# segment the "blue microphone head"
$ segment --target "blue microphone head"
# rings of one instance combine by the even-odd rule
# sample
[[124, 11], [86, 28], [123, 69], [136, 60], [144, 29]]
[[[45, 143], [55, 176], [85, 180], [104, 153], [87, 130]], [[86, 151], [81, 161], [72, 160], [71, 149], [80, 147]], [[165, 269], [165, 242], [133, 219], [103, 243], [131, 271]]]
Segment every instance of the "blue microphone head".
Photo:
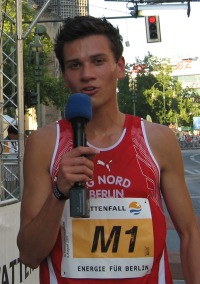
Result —
[[72, 94], [69, 98], [65, 108], [65, 118], [70, 121], [71, 120], [75, 118], [84, 118], [89, 121], [92, 117], [92, 108], [91, 99], [88, 95], [80, 93], [74, 93], [76, 94]]

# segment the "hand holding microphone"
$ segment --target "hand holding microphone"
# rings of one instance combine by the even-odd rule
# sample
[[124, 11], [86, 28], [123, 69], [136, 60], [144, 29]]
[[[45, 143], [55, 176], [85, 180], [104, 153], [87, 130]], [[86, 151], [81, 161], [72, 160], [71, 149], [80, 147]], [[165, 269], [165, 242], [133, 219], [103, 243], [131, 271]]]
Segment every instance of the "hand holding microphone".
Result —
[[[90, 97], [84, 94], [78, 93], [70, 96], [70, 97], [66, 106], [65, 112], [65, 116], [71, 123], [73, 131], [74, 139], [74, 147], [86, 146], [86, 140], [85, 127], [88, 122], [92, 116], [92, 107]], [[70, 217], [88, 218], [90, 216], [89, 207], [89, 194], [88, 190], [81, 181], [80, 181], [75, 183], [75, 184], [70, 190]]]

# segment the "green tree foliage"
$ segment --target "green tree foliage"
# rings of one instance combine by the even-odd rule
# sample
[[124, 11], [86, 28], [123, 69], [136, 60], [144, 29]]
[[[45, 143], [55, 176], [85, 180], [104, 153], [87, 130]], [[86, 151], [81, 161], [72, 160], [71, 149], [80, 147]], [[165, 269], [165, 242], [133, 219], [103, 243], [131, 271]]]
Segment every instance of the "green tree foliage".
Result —
[[128, 87], [129, 83], [129, 77], [127, 73], [124, 79], [125, 80], [120, 80], [118, 83], [118, 100], [120, 108], [121, 111], [126, 113], [131, 114], [133, 113], [133, 106], [132, 93], [129, 89]]
[[41, 99], [43, 103], [44, 104], [49, 105], [51, 104], [55, 106], [62, 111], [64, 110], [66, 103], [70, 94], [70, 93], [69, 89], [65, 88], [64, 85], [63, 77], [61, 76], [57, 78], [53, 77], [45, 76], [42, 82], [41, 83]]
[[129, 91], [129, 81], [130, 75], [137, 83], [137, 99], [135, 107], [136, 111], [136, 115], [145, 118], [149, 115], [151, 116], [153, 122], [169, 125], [170, 123], [187, 126], [192, 126], [193, 122], [193, 116], [200, 116], [200, 111], [199, 107], [200, 97], [198, 93], [194, 89], [188, 88], [183, 89], [181, 83], [173, 78], [171, 75], [172, 69], [169, 59], [164, 58], [160, 59], [148, 53], [141, 61], [138, 57], [133, 64], [126, 66], [126, 75], [124, 81], [119, 81], [118, 86], [118, 95], [120, 110], [126, 113], [133, 113], [133, 98], [134, 91]]

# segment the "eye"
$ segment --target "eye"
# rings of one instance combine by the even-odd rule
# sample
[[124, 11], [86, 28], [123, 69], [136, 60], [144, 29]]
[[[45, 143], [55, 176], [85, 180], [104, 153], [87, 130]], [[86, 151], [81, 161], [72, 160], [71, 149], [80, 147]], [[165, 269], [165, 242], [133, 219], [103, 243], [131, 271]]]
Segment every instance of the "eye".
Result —
[[71, 69], [75, 70], [79, 68], [80, 68], [80, 63], [78, 62], [72, 62], [68, 63], [66, 67], [69, 69]]
[[94, 64], [97, 65], [102, 65], [105, 61], [105, 59], [103, 58], [95, 58], [94, 60]]
[[74, 69], [78, 69], [80, 67], [80, 63], [76, 62], [75, 62], [71, 64], [71, 68]]

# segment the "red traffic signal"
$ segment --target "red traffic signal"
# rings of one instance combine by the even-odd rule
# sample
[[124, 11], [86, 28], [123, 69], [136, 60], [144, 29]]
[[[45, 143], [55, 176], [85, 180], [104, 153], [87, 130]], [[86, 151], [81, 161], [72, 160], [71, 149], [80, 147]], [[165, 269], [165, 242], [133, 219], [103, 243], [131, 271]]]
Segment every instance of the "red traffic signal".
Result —
[[156, 16], [149, 16], [148, 18], [148, 22], [151, 24], [155, 24], [156, 22]]
[[145, 19], [146, 28], [147, 40], [148, 43], [157, 42], [161, 42], [161, 36], [160, 27], [159, 16], [146, 16]]

